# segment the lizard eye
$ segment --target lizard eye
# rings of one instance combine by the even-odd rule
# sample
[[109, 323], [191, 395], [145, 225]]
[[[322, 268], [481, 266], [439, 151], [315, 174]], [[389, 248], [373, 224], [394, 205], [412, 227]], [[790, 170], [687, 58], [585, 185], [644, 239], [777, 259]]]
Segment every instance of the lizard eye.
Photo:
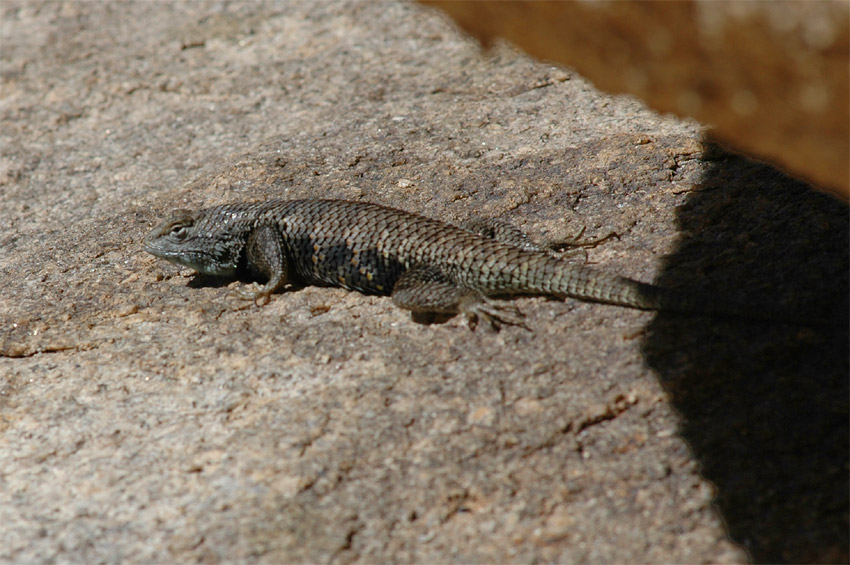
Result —
[[171, 237], [178, 240], [182, 240], [186, 238], [188, 234], [188, 227], [184, 224], [180, 224], [173, 226], [170, 232]]

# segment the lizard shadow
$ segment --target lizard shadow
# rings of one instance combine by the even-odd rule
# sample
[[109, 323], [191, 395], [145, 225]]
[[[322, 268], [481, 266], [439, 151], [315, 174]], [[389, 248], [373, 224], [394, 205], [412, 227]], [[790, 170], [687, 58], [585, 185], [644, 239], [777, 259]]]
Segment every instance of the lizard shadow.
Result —
[[237, 280], [242, 283], [251, 283], [253, 279], [246, 275], [230, 276], [222, 276], [208, 275], [200, 273], [194, 273], [186, 286], [193, 289], [208, 288], [219, 288], [226, 287], [235, 280]]
[[701, 464], [701, 474], [716, 486], [715, 504], [726, 523], [729, 537], [748, 551], [754, 562], [836, 562], [848, 560], [848, 440], [848, 391], [850, 347], [847, 297], [850, 284], [847, 207], [844, 203], [815, 191], [769, 166], [726, 153], [708, 168], [699, 189], [679, 211], [680, 232], [688, 235], [668, 259], [657, 284], [711, 295], [711, 288], [758, 288], [759, 300], [787, 304], [818, 304], [837, 314], [837, 325], [820, 327], [733, 321], [659, 313], [646, 329], [643, 354], [682, 417], [681, 434]]
[[[217, 276], [195, 273], [187, 284], [189, 288], [197, 289], [204, 288], [225, 288], [235, 281], [245, 285], [256, 282], [262, 283], [266, 282], [264, 278], [255, 276], [248, 272], [240, 270], [234, 276]], [[444, 324], [458, 315], [428, 312], [411, 312], [411, 320], [415, 323], [426, 326]], [[288, 285], [286, 289], [274, 292], [275, 296], [301, 290], [308, 285], [299, 282]]]

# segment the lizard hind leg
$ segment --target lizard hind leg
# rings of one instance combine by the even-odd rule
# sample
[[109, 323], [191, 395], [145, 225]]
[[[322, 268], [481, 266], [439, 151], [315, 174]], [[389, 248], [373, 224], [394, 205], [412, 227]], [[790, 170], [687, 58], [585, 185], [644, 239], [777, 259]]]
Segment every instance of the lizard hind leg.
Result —
[[475, 217], [468, 220], [460, 225], [465, 229], [483, 237], [530, 252], [548, 252], [547, 247], [536, 242], [524, 232], [512, 224], [500, 218], [483, 218]]
[[461, 227], [486, 238], [527, 251], [543, 253], [556, 258], [579, 263], [587, 263], [588, 259], [587, 249], [594, 248], [613, 238], [620, 239], [619, 235], [614, 232], [595, 239], [583, 239], [585, 226], [576, 235], [563, 239], [549, 239], [541, 241], [536, 241], [524, 232], [512, 224], [500, 218], [472, 218], [461, 224]]
[[430, 267], [413, 267], [404, 272], [393, 288], [392, 299], [397, 306], [411, 311], [414, 315], [426, 313], [454, 315], [460, 313], [465, 316], [470, 329], [474, 330], [479, 320], [487, 322], [492, 329], [498, 331], [502, 325], [514, 325], [526, 328], [522, 321], [523, 314], [513, 306], [503, 304], [488, 298], [476, 290], [457, 285], [438, 270]]

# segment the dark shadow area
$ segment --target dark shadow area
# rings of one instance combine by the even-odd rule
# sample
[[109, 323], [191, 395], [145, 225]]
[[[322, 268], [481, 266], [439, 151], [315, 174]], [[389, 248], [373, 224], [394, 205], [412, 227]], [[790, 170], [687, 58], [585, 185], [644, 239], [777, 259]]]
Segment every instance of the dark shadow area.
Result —
[[683, 241], [670, 258], [657, 284], [723, 296], [750, 296], [759, 303], [776, 303], [778, 308], [812, 305], [812, 311], [830, 311], [837, 324], [831, 327], [761, 323], [659, 314], [649, 327], [644, 345], [645, 358], [669, 393], [683, 420], [681, 432], [702, 465], [702, 474], [716, 486], [716, 505], [726, 522], [730, 537], [748, 550], [754, 562], [847, 562], [850, 557], [848, 534], [848, 501], [850, 497], [848, 406], [850, 402], [850, 343], [848, 313], [850, 286], [848, 206], [838, 200], [815, 191], [769, 166], [720, 152], [700, 187], [678, 214]]
[[222, 288], [227, 286], [235, 280], [245, 284], [249, 283], [255, 280], [247, 274], [240, 274], [234, 277], [207, 275], [199, 273], [194, 273], [187, 284], [189, 288], [197, 289], [204, 288]]

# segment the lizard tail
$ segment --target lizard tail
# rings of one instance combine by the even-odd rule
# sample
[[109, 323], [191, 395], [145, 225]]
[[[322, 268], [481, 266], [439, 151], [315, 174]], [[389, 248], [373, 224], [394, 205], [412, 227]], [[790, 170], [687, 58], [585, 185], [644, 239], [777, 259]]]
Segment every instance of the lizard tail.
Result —
[[563, 298], [568, 297], [647, 310], [660, 310], [697, 313], [707, 311], [707, 305], [701, 304], [686, 294], [673, 291], [624, 277], [607, 273], [586, 267], [563, 263], [556, 260], [546, 261], [544, 276], [538, 278], [539, 284], [535, 290]]
[[580, 266], [566, 265], [556, 260], [557, 265], [547, 267], [552, 276], [541, 281], [540, 289], [543, 293], [564, 298], [568, 297], [640, 309], [714, 316], [718, 317], [788, 323], [810, 326], [835, 325], [834, 316], [817, 314], [815, 308], [784, 310], [751, 301], [734, 300], [728, 297], [710, 296], [677, 291]]

